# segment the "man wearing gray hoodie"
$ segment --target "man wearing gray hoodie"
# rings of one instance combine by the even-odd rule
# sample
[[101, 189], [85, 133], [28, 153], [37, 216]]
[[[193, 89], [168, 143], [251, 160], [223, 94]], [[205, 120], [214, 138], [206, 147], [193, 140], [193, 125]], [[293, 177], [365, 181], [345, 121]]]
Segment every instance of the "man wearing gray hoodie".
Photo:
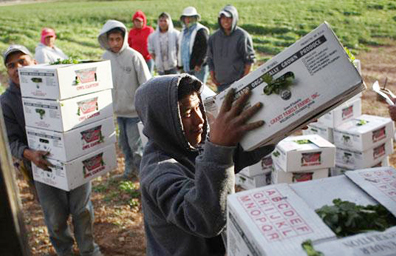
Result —
[[174, 28], [172, 20], [170, 14], [164, 12], [159, 15], [158, 24], [155, 32], [151, 34], [148, 39], [148, 50], [150, 54], [155, 61], [155, 65], [157, 70], [160, 75], [171, 74], [177, 74], [177, 59], [179, 46], [178, 45], [178, 39], [180, 32]]
[[144, 125], [143, 133], [149, 138], [145, 147], [140, 169], [140, 183], [147, 247], [147, 255], [176, 256], [195, 255], [216, 256], [225, 255], [225, 248], [221, 235], [225, 229], [226, 223], [227, 195], [234, 191], [235, 181], [235, 173], [243, 168], [256, 162], [273, 150], [273, 146], [266, 146], [250, 152], [245, 152], [237, 145], [245, 133], [264, 125], [263, 121], [247, 123], [250, 118], [263, 106], [259, 103], [245, 110], [244, 109], [250, 93], [244, 93], [233, 104], [234, 92], [230, 91], [216, 119], [210, 125], [210, 135], [207, 136], [208, 125], [201, 99], [202, 82], [188, 74], [155, 77], [146, 83], [136, 91], [136, 109]]
[[210, 36], [208, 43], [208, 63], [212, 81], [217, 86], [218, 92], [222, 91], [229, 87], [234, 82], [238, 80], [249, 73], [252, 65], [254, 63], [255, 57], [252, 40], [249, 34], [241, 28], [237, 26], [238, 18], [238, 13], [236, 8], [231, 5], [227, 5], [219, 12], [218, 19], [219, 29]]
[[115, 179], [128, 179], [138, 175], [140, 162], [142, 154], [142, 146], [137, 125], [139, 121], [135, 107], [134, 101], [136, 89], [150, 78], [151, 76], [146, 63], [141, 54], [129, 47], [126, 36], [126, 28], [124, 24], [115, 20], [108, 20], [103, 27], [98, 37], [99, 44], [107, 51], [103, 55], [103, 59], [110, 60], [111, 62], [113, 82], [113, 105], [115, 116], [116, 114], [119, 128], [119, 145], [123, 152], [125, 159], [125, 169], [124, 174], [112, 177]]

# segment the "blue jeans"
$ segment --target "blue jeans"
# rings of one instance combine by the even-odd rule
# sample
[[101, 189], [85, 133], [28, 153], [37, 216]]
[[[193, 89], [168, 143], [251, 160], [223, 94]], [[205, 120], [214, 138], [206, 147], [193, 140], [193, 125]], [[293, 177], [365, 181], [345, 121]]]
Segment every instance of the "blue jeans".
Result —
[[206, 66], [202, 66], [200, 71], [198, 72], [193, 71], [195, 70], [190, 70], [188, 73], [195, 76], [197, 78], [204, 84], [206, 84], [209, 73], [209, 69], [208, 65], [204, 65]]
[[118, 138], [119, 145], [124, 155], [125, 161], [125, 165], [124, 176], [128, 177], [133, 174], [138, 175], [139, 171], [139, 168], [143, 150], [141, 140], [138, 129], [137, 123], [140, 121], [139, 118], [117, 117], [117, 120], [119, 128], [119, 140]]
[[67, 223], [70, 214], [71, 215], [74, 229], [74, 234], [81, 256], [94, 256], [99, 254], [100, 250], [98, 246], [94, 241], [93, 234], [93, 228], [94, 216], [93, 207], [90, 199], [91, 191], [91, 183], [89, 182], [69, 192], [35, 181], [35, 184], [41, 207], [44, 213], [45, 222], [48, 229], [50, 240], [58, 255], [71, 255], [74, 242], [70, 229]]
[[151, 75], [153, 72], [154, 67], [154, 63], [153, 59], [150, 59], [146, 61], [148, 68], [150, 72]]

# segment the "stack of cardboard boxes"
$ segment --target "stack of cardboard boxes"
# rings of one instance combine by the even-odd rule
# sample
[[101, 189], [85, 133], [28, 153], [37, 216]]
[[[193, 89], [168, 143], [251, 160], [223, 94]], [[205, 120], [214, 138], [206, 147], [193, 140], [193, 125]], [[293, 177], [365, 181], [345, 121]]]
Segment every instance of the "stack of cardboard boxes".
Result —
[[283, 183], [292, 183], [324, 178], [328, 177], [329, 169], [335, 166], [335, 155], [336, 151], [335, 146], [318, 135], [304, 135], [302, 136], [292, 136], [285, 139], [278, 143], [275, 149], [272, 153], [273, 164], [272, 179], [272, 184]]
[[43, 170], [32, 164], [34, 180], [68, 191], [82, 185], [90, 180], [115, 168], [116, 164], [115, 143], [116, 139], [114, 126], [111, 89], [112, 81], [110, 61], [101, 61], [70, 65], [44, 65], [30, 66], [19, 69], [19, 73], [28, 141], [30, 149], [49, 151], [48, 160], [54, 165], [48, 170]]
[[363, 115], [340, 125], [334, 129], [334, 143], [337, 147], [336, 154], [336, 167], [332, 171], [332, 176], [341, 174], [347, 170], [353, 170], [374, 167], [389, 166], [389, 156], [393, 151], [393, 143], [394, 125], [392, 119], [377, 116]]
[[259, 187], [271, 184], [271, 178], [272, 166], [273, 164], [271, 154], [269, 154], [261, 159], [259, 162], [251, 166], [246, 167], [240, 172], [236, 176], [236, 185], [238, 185], [245, 189], [250, 189]]

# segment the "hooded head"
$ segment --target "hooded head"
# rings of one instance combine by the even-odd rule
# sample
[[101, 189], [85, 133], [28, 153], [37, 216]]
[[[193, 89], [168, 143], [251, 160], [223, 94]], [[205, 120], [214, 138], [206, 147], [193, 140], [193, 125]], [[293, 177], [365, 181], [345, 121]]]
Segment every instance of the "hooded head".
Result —
[[166, 12], [163, 12], [159, 15], [157, 23], [158, 24], [156, 29], [157, 31], [161, 31], [162, 30], [161, 26], [162, 27], [165, 25], [162, 23], [166, 22], [167, 26], [168, 26], [167, 31], [169, 31], [173, 30], [174, 27], [173, 24], [170, 14]]
[[[122, 52], [128, 45], [127, 39], [126, 36], [126, 26], [121, 22], [114, 20], [108, 20], [104, 25], [98, 37], [98, 41], [102, 48], [103, 48], [108, 51], [115, 52], [115, 53]], [[112, 46], [109, 41], [109, 36], [113, 33], [117, 33], [117, 31], [123, 33], [123, 40], [120, 45], [120, 48], [118, 52], [116, 52], [112, 50]]]
[[[133, 24], [134, 22], [134, 28], [137, 29], [142, 29], [146, 27], [147, 21], [145, 14], [140, 10], [139, 10], [133, 15], [132, 20]], [[141, 22], [141, 27], [137, 27], [135, 23], [135, 19], [137, 21]]]
[[[155, 77], [148, 81], [137, 90], [135, 98], [135, 104], [138, 114], [144, 125], [144, 133], [149, 139], [149, 143], [152, 142], [159, 146], [163, 151], [171, 154], [184, 155], [197, 150], [196, 145], [192, 145], [197, 138], [202, 141], [206, 138], [207, 126], [206, 118], [201, 100], [200, 93], [203, 87], [202, 83], [194, 77], [187, 74], [180, 74], [178, 75], [171, 75]], [[191, 118], [195, 120], [187, 120], [185, 120]], [[188, 103], [192, 103], [189, 107]], [[185, 111], [187, 106], [187, 113]]]
[[220, 29], [224, 31], [224, 29], [221, 23], [221, 18], [224, 17], [230, 18], [232, 19], [231, 28], [231, 33], [235, 30], [239, 17], [238, 19], [238, 14], [237, 10], [234, 6], [230, 5], [226, 5], [219, 13], [218, 18], [218, 22]]

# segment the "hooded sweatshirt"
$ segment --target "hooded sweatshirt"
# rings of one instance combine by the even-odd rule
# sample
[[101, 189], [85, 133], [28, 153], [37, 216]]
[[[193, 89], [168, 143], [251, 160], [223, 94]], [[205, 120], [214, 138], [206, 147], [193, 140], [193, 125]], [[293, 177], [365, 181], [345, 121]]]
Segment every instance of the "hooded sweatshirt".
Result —
[[133, 16], [132, 21], [133, 21], [138, 18], [142, 19], [143, 20], [143, 24], [142, 28], [138, 29], [139, 28], [132, 28], [129, 33], [128, 38], [128, 42], [129, 46], [137, 51], [142, 54], [143, 57], [146, 61], [151, 59], [151, 57], [148, 50], [148, 38], [151, 33], [155, 31], [154, 30], [151, 26], [147, 26], [147, 20], [145, 14], [141, 11], [137, 11]]
[[[196, 255], [220, 255], [224, 256], [225, 248], [220, 235], [226, 226], [226, 199], [228, 194], [234, 191], [234, 160], [245, 164], [236, 165], [235, 169], [240, 169], [245, 166], [256, 162], [269, 152], [274, 147], [267, 147], [264, 152], [252, 151], [249, 155], [245, 152], [235, 157], [238, 147], [229, 147], [219, 146], [206, 141], [200, 151], [190, 145], [184, 135], [182, 122], [178, 106], [178, 87], [181, 79], [188, 74], [155, 77], [139, 88], [136, 94], [136, 107], [140, 118], [144, 125], [143, 133], [148, 137], [140, 167], [140, 181], [147, 247], [147, 255], [175, 256]], [[205, 140], [207, 128], [205, 121], [203, 139]]]
[[[164, 65], [165, 66], [168, 66], [168, 70], [172, 69], [177, 67], [177, 61], [178, 47], [179, 49], [178, 42], [178, 37], [180, 33], [178, 30], [174, 29], [173, 23], [170, 14], [166, 13], [168, 17], [167, 22], [168, 20], [168, 31], [166, 32], [167, 40], [168, 44], [167, 65], [165, 65], [163, 58], [162, 60], [162, 55], [160, 44], [160, 37], [161, 33], [159, 25], [157, 27], [155, 32], [151, 34], [148, 39], [148, 50], [151, 54], [155, 54], [155, 65], [158, 71], [165, 71]], [[159, 24], [159, 19], [157, 23]]]
[[63, 52], [63, 51], [55, 46], [52, 48], [42, 43], [39, 43], [36, 48], [35, 51], [35, 57], [36, 61], [40, 64], [45, 63], [49, 63], [54, 62], [59, 60], [63, 60], [69, 58]]
[[128, 117], [132, 118], [137, 117], [134, 101], [135, 93], [136, 89], [150, 78], [151, 76], [147, 66], [141, 54], [132, 49], [128, 46], [126, 36], [124, 36], [124, 41], [121, 50], [117, 53], [112, 52], [110, 49], [107, 38], [107, 32], [114, 28], [120, 28], [126, 33], [126, 28], [124, 24], [115, 20], [109, 20], [104, 25], [98, 37], [99, 44], [107, 51], [103, 55], [103, 59], [110, 60], [111, 64], [113, 81], [113, 88], [112, 92], [114, 113], [120, 117]]
[[2, 109], [4, 121], [6, 128], [7, 135], [10, 148], [12, 156], [16, 158], [24, 161], [25, 167], [30, 168], [30, 162], [23, 157], [24, 150], [29, 148], [28, 145], [26, 132], [25, 127], [25, 119], [23, 109], [22, 99], [21, 94], [20, 87], [16, 85], [10, 80], [9, 82], [9, 86], [5, 92], [0, 96], [0, 101]]
[[241, 28], [237, 26], [238, 18], [238, 14], [237, 10], [234, 6], [228, 5], [221, 10], [231, 14], [232, 20], [231, 35], [226, 35], [220, 23], [220, 16], [218, 19], [219, 28], [214, 34], [210, 36], [208, 43], [208, 63], [210, 71], [215, 71], [216, 80], [221, 84], [230, 84], [242, 78], [245, 66], [253, 63], [255, 59], [255, 55], [252, 40], [249, 34]]

